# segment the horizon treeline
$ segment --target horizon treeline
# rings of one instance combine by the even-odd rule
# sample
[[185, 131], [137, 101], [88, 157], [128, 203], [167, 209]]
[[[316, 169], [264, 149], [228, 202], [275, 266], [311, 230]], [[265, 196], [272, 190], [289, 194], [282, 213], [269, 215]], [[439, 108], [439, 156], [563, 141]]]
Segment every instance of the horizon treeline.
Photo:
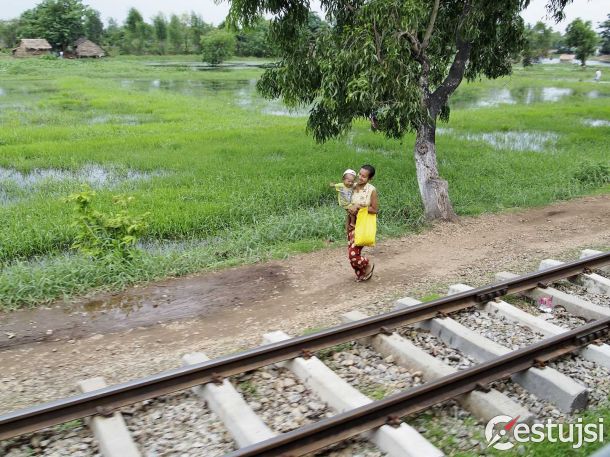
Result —
[[[158, 55], [171, 54], [200, 54], [202, 50], [201, 38], [212, 31], [226, 29], [224, 21], [216, 26], [203, 20], [202, 16], [192, 11], [188, 13], [165, 15], [161, 11], [147, 21], [135, 7], [129, 9], [126, 19], [121, 23], [111, 17], [105, 26], [98, 11], [84, 4], [79, 0], [45, 0], [35, 7], [22, 13], [18, 19], [0, 20], [0, 48], [14, 48], [22, 38], [45, 38], [56, 51], [65, 51], [70, 49], [78, 38], [85, 37], [101, 45], [111, 54], [130, 54], [135, 55], [154, 54]], [[278, 51], [269, 35], [270, 21], [261, 17], [252, 27], [235, 30], [226, 30], [235, 36], [235, 56], [269, 57], [277, 56]], [[314, 21], [323, 22], [315, 13]]]
[[[229, 53], [238, 56], [261, 57], [276, 57], [280, 52], [270, 33], [270, 21], [260, 17], [250, 28], [234, 30], [227, 28], [224, 21], [216, 26], [203, 20], [202, 16], [194, 12], [165, 15], [161, 11], [147, 21], [135, 7], [130, 8], [124, 22], [120, 23], [112, 17], [105, 26], [99, 12], [78, 0], [44, 0], [33, 8], [25, 11], [18, 18], [0, 21], [0, 49], [10, 49], [16, 46], [21, 38], [45, 38], [55, 51], [70, 51], [78, 37], [85, 37], [99, 44], [111, 55], [124, 54], [135, 55], [202, 54], [202, 38], [210, 34], [211, 46], [220, 46], [211, 37], [221, 30], [224, 41], [231, 40]], [[539, 21], [534, 25], [525, 24], [524, 33], [525, 44], [520, 56], [525, 66], [547, 56], [553, 51], [561, 53], [575, 52], [582, 60], [598, 51], [604, 54], [610, 54], [610, 13], [605, 21], [598, 24], [599, 33], [595, 32], [593, 24], [589, 21], [575, 20], [568, 26], [564, 35]], [[329, 25], [314, 13], [310, 13], [308, 27], [313, 31]]]

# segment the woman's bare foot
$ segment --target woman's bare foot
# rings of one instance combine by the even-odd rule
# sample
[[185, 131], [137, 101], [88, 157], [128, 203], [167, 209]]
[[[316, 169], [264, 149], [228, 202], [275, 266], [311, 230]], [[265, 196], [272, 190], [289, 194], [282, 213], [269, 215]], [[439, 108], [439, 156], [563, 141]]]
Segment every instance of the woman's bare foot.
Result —
[[361, 281], [366, 281], [370, 279], [372, 277], [375, 266], [375, 264], [373, 263], [368, 263], [370, 264], [366, 266], [365, 273], [363, 276], [360, 280]]

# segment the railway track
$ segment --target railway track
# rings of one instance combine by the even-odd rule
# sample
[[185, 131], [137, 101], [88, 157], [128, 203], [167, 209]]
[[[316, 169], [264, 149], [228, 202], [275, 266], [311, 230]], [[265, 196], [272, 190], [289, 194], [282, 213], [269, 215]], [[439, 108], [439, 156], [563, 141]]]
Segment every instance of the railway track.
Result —
[[[200, 440], [193, 455], [221, 455], [229, 450], [229, 456], [274, 455], [300, 455], [355, 438], [367, 455], [442, 455], [441, 451], [401, 418], [449, 401], [457, 416], [473, 416], [483, 423], [502, 413], [529, 423], [545, 417], [565, 417], [607, 397], [610, 386], [603, 382], [592, 386], [591, 379], [609, 379], [610, 345], [591, 344], [607, 338], [610, 331], [610, 280], [592, 271], [610, 265], [610, 253], [585, 252], [582, 259], [570, 263], [545, 262], [539, 271], [518, 277], [505, 273], [498, 275], [499, 283], [474, 289], [462, 284], [451, 287], [448, 296], [422, 303], [410, 298], [398, 299], [396, 311], [371, 317], [355, 312], [343, 316], [345, 324], [308, 335], [292, 338], [280, 332], [265, 335], [265, 346], [208, 361], [203, 354], [185, 355], [183, 367], [119, 385], [103, 387], [102, 380], [83, 382], [81, 395], [27, 408], [0, 416], [0, 440], [12, 440], [5, 452], [13, 456], [34, 431], [93, 415], [90, 423], [97, 440], [85, 439], [78, 449], [92, 448], [104, 455], [140, 455], [132, 435], [142, 438], [132, 418], [148, 409], [163, 408], [165, 403], [179, 405], [186, 394], [175, 392], [194, 387], [213, 412], [200, 428], [208, 430], [211, 422], [224, 421], [224, 430], [213, 429], [210, 434], [225, 435], [220, 444]], [[519, 303], [534, 315], [501, 300], [501, 296], [518, 294], [536, 303], [555, 305], [552, 313], [540, 313], [536, 306]], [[285, 403], [271, 400], [271, 394], [285, 395]], [[284, 410], [289, 409], [291, 420], [285, 421]], [[274, 386], [256, 390], [253, 384]], [[577, 368], [584, 363], [589, 376]], [[593, 301], [578, 295], [590, 294]], [[228, 444], [227, 433], [234, 441]]]

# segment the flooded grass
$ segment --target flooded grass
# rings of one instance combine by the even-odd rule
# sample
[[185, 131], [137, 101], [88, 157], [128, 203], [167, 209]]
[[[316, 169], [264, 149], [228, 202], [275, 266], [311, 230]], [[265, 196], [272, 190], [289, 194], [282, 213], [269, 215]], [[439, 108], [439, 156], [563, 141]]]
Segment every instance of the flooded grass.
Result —
[[[325, 240], [343, 241], [342, 214], [327, 186], [346, 168], [357, 168], [364, 163], [372, 163], [379, 169], [374, 182], [380, 194], [379, 236], [396, 236], [422, 227], [423, 217], [412, 156], [415, 135], [409, 134], [400, 142], [370, 131], [370, 124], [362, 120], [348, 136], [318, 146], [305, 132], [306, 117], [289, 111], [278, 102], [262, 100], [255, 92], [255, 83], [262, 70], [254, 68], [199, 72], [169, 65], [150, 67], [146, 58], [122, 58], [93, 61], [14, 60], [0, 58], [1, 86], [0, 149], [0, 306], [31, 305], [101, 287], [116, 289], [132, 283], [322, 248]], [[453, 207], [462, 215], [539, 205], [601, 190], [598, 182], [573, 179], [583, 163], [607, 163], [607, 138], [599, 121], [610, 119], [610, 85], [594, 84], [581, 69], [556, 66], [516, 71], [512, 77], [496, 81], [480, 81], [460, 87], [456, 99], [469, 102], [465, 108], [454, 107], [449, 124], [439, 124], [437, 141], [440, 172], [449, 182]], [[109, 212], [114, 194], [127, 193], [136, 197], [131, 210], [134, 214], [151, 213], [149, 229], [141, 244], [143, 254], [131, 267], [104, 265], [67, 252], [74, 237], [73, 210], [64, 198], [85, 182], [97, 189], [97, 209]], [[490, 93], [502, 103], [480, 103]], [[597, 90], [597, 99], [585, 95]]]
[[143, 172], [134, 170], [102, 167], [98, 165], [90, 164], [76, 170], [50, 169], [35, 169], [25, 172], [10, 168], [0, 167], [0, 205], [19, 202], [37, 194], [49, 197], [63, 195], [78, 191], [84, 184], [94, 189], [115, 189], [126, 184], [147, 180], [166, 174], [160, 171], [150, 172]]
[[516, 151], [555, 152], [553, 147], [560, 136], [552, 132], [527, 132], [510, 131], [506, 132], [474, 133], [463, 134], [457, 137], [471, 141], [482, 141], [490, 145], [495, 149], [500, 150]]
[[610, 120], [594, 119], [583, 119], [581, 124], [592, 127], [610, 127]]

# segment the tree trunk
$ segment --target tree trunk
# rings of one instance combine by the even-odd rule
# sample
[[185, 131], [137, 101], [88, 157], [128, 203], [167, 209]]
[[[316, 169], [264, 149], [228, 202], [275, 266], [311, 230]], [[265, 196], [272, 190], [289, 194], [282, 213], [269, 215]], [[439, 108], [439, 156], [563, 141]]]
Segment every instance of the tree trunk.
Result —
[[424, 206], [426, 219], [439, 219], [449, 221], [456, 221], [457, 217], [452, 207], [448, 194], [448, 183], [438, 175], [435, 142], [435, 132], [436, 126], [434, 121], [430, 120], [421, 124], [417, 132], [415, 147], [414, 152], [417, 178], [420, 192]]

